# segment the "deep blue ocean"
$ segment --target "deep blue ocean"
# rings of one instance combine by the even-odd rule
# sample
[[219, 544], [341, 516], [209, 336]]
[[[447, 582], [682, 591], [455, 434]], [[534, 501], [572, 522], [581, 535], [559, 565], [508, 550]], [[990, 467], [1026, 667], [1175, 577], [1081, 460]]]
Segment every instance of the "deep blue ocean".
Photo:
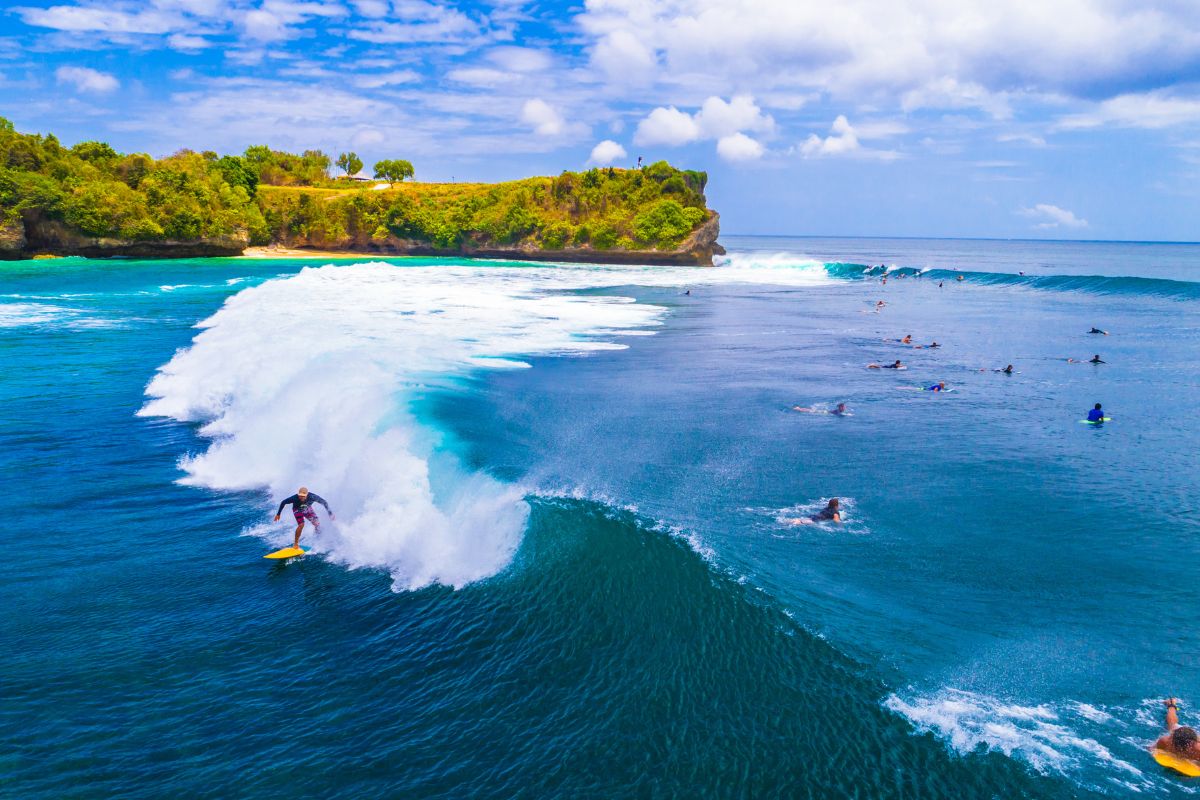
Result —
[[[1179, 695], [1184, 723], [1200, 724], [1200, 524], [1196, 485], [1200, 436], [1200, 245], [734, 237], [714, 269], [576, 266], [426, 259], [93, 261], [77, 259], [0, 263], [0, 452], [6, 545], [0, 575], [0, 796], [16, 798], [545, 798], [930, 798], [1185, 797], [1200, 792], [1200, 781], [1166, 774], [1144, 751], [1161, 730], [1161, 697]], [[328, 500], [338, 516], [303, 536], [311, 555], [281, 564], [261, 557], [291, 541], [290, 513], [274, 524], [275, 505], [303, 483]], [[790, 524], [838, 496], [845, 524]], [[1098, 427], [1079, 423], [1097, 401], [1113, 420]], [[795, 412], [844, 402], [852, 416]], [[866, 369], [901, 359], [905, 371]], [[920, 390], [943, 380], [952, 393]]]

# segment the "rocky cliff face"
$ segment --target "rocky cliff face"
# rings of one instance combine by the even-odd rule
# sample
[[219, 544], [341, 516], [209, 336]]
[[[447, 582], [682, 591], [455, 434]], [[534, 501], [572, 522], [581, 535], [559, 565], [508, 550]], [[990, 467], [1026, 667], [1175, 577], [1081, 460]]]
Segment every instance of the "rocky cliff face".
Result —
[[676, 248], [671, 250], [631, 250], [615, 249], [599, 250], [589, 246], [571, 246], [558, 249], [546, 249], [535, 246], [518, 246], [508, 247], [468, 240], [457, 248], [438, 248], [424, 242], [390, 236], [378, 239], [361, 234], [334, 240], [321, 236], [293, 236], [279, 243], [290, 248], [315, 250], [377, 253], [382, 255], [449, 256], [559, 262], [712, 266], [713, 255], [722, 255], [726, 252], [717, 242], [719, 231], [719, 214], [711, 210], [707, 219]]
[[108, 257], [171, 258], [228, 256], [241, 255], [249, 243], [248, 234], [242, 234], [226, 237], [203, 238], [192, 241], [128, 241], [119, 239], [87, 237], [69, 229], [61, 222], [32, 217], [0, 226], [0, 258], [9, 259], [29, 258], [41, 254], [68, 256], [72, 255], [96, 258]]
[[[712, 256], [724, 254], [724, 250], [718, 243], [719, 215], [711, 210], [707, 219], [674, 250], [598, 250], [588, 246], [572, 246], [559, 249], [543, 249], [535, 246], [507, 247], [468, 241], [458, 248], [436, 248], [427, 243], [390, 236], [380, 239], [359, 235], [333, 241], [320, 237], [291, 237], [279, 243], [292, 248], [402, 255], [451, 256], [561, 262], [712, 266]], [[116, 239], [86, 237], [53, 220], [30, 218], [0, 225], [0, 259], [29, 258], [39, 254], [72, 255], [91, 257], [177, 258], [231, 256], [241, 255], [250, 243], [247, 234], [190, 241], [158, 241], [134, 242]]]
[[21, 219], [4, 222], [0, 222], [0, 259], [15, 259], [24, 257], [26, 242], [24, 225]]

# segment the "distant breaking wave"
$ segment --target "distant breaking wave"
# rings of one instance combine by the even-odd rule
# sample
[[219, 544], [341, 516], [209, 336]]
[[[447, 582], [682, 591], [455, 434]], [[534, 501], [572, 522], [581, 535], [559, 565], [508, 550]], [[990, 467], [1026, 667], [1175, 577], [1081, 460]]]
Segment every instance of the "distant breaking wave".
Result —
[[1168, 279], [1137, 277], [1117, 277], [1094, 275], [1020, 275], [1008, 273], [982, 272], [942, 269], [921, 269], [909, 267], [885, 267], [839, 262], [825, 263], [825, 271], [833, 277], [842, 279], [892, 277], [918, 277], [923, 280], [940, 281], [954, 281], [961, 274], [965, 283], [1069, 292], [1075, 291], [1103, 295], [1128, 295], [1181, 300], [1200, 299], [1200, 283]]

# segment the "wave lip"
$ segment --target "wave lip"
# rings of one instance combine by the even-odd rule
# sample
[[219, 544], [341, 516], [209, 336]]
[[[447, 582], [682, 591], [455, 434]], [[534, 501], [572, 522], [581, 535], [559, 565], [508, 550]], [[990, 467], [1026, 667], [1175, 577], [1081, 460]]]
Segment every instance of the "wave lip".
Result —
[[[296, 275], [243, 290], [202, 323], [193, 343], [161, 368], [146, 389], [148, 401], [138, 414], [201, 423], [200, 434], [212, 441], [204, 452], [182, 459], [183, 482], [218, 490], [267, 490], [273, 499], [288, 496], [303, 482], [330, 501], [339, 518], [324, 527], [314, 546], [330, 558], [353, 567], [386, 567], [399, 589], [438, 583], [459, 587], [503, 570], [519, 543], [529, 511], [520, 489], [465, 468], [446, 444], [442, 433], [424, 423], [412, 409], [415, 388], [483, 368], [501, 368], [521, 363], [505, 356], [585, 351], [620, 347], [604, 337], [656, 324], [664, 309], [609, 297], [580, 297], [539, 291], [534, 276], [517, 270], [480, 275], [478, 269], [415, 269], [376, 264], [306, 268]], [[289, 524], [254, 531], [283, 538]]]
[[520, 540], [528, 510], [519, 490], [467, 469], [453, 456], [444, 434], [423, 421], [413, 406], [419, 387], [449, 387], [474, 370], [525, 367], [527, 357], [621, 349], [618, 337], [652, 334], [668, 309], [596, 290], [633, 286], [665, 288], [715, 284], [832, 285], [821, 263], [783, 254], [773, 257], [734, 256], [711, 268], [493, 263], [398, 265], [377, 262], [312, 267], [241, 290], [204, 322], [192, 343], [161, 368], [146, 389], [147, 401], [139, 414], [201, 423], [200, 434], [212, 441], [204, 452], [180, 460], [185, 482], [218, 490], [267, 490], [273, 498], [290, 495], [301, 482], [329, 499], [339, 515], [336, 525], [325, 526], [315, 549], [351, 566], [385, 567], [401, 589], [436, 583], [460, 586], [504, 569]]

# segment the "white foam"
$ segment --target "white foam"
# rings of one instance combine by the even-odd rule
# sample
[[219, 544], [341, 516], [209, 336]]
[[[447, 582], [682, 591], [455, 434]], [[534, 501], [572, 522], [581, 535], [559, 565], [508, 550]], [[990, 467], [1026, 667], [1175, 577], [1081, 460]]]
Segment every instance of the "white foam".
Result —
[[122, 327], [128, 320], [115, 319], [100, 317], [91, 312], [82, 309], [43, 303], [0, 303], [0, 329], [31, 326], [78, 330]]
[[29, 325], [42, 325], [60, 323], [76, 316], [79, 312], [75, 309], [47, 304], [37, 303], [5, 303], [0, 305], [0, 328], [7, 327], [17, 327]]
[[[1053, 773], [1080, 778], [1084, 767], [1102, 767], [1106, 780], [1141, 791], [1151, 785], [1141, 770], [1117, 755], [1094, 737], [1101, 735], [1107, 739], [1110, 732], [1106, 729], [1125, 727], [1112, 714], [1088, 704], [1075, 702], [1029, 705], [1012, 703], [978, 693], [946, 688], [931, 695], [902, 696], [893, 693], [883, 702], [887, 708], [905, 717], [920, 731], [932, 732], [958, 752], [965, 754], [982, 747], [1022, 759], [1041, 773]], [[1147, 742], [1140, 742], [1136, 750], [1142, 750]]]
[[181, 461], [187, 483], [223, 490], [266, 489], [274, 498], [290, 495], [301, 482], [327, 498], [339, 514], [336, 526], [325, 526], [317, 549], [346, 565], [387, 567], [400, 589], [436, 583], [460, 586], [503, 570], [519, 543], [528, 512], [520, 489], [465, 470], [409, 407], [413, 391], [425, 386], [445, 386], [474, 370], [526, 367], [521, 357], [625, 348], [613, 339], [632, 333], [650, 333], [667, 310], [620, 296], [569, 294], [565, 291], [630, 285], [675, 286], [741, 282], [806, 285], [829, 282], [820, 268], [734, 264], [706, 269], [688, 268], [484, 264], [415, 266], [364, 263], [316, 267], [240, 291], [200, 327], [192, 345], [163, 366], [147, 388], [148, 402], [139, 414], [202, 422], [201, 434], [213, 440], [207, 451]]

